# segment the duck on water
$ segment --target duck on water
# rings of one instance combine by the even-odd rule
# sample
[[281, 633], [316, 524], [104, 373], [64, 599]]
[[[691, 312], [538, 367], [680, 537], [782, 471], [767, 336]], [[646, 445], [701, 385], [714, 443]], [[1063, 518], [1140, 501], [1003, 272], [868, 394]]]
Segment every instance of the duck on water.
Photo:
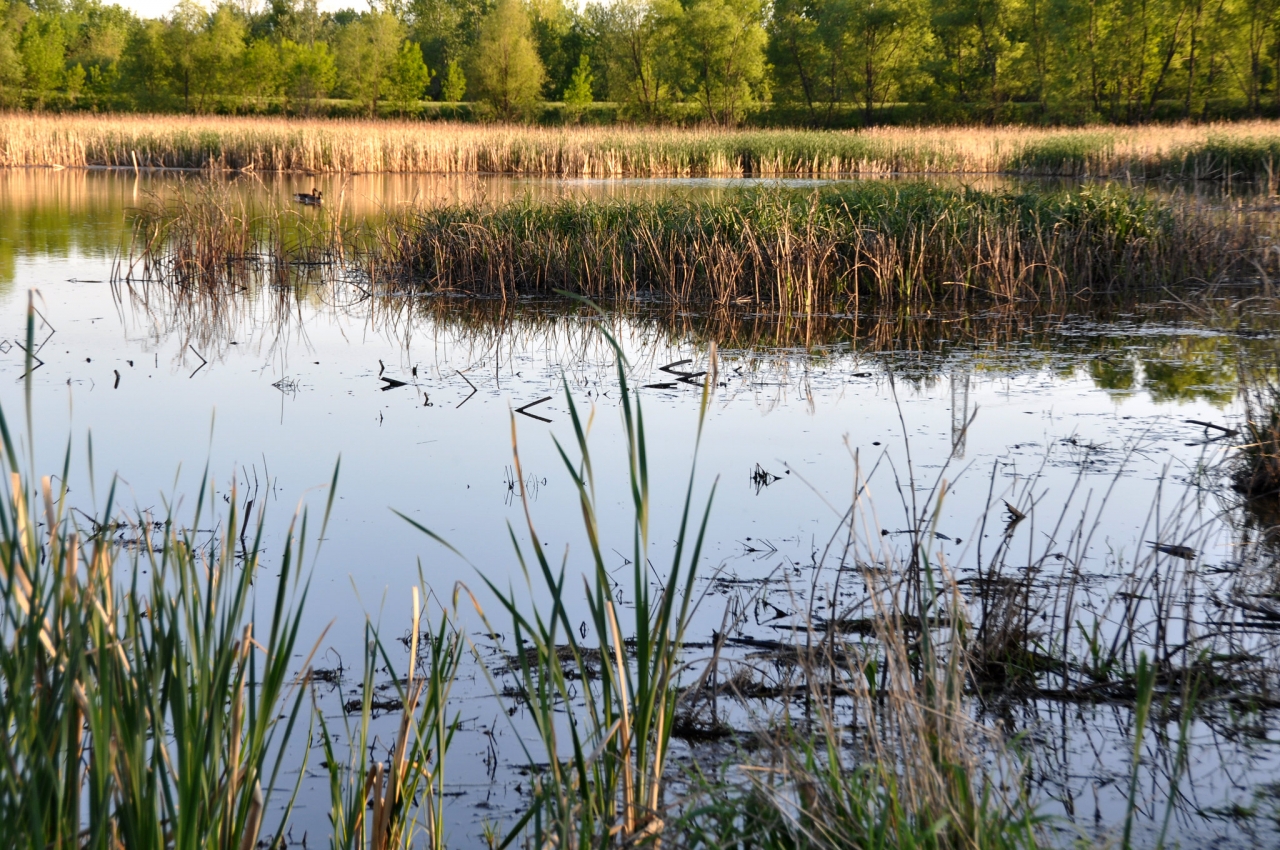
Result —
[[293, 197], [294, 201], [307, 205], [322, 205], [322, 191], [313, 187], [311, 193], [296, 193]]

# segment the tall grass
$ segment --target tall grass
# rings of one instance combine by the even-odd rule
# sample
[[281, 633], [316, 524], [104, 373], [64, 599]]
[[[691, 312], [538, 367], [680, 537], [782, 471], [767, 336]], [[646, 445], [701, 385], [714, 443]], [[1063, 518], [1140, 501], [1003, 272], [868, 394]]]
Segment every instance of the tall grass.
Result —
[[1280, 126], [1273, 122], [1088, 129], [972, 128], [944, 129], [880, 128], [863, 132], [641, 128], [541, 128], [500, 125], [225, 117], [63, 115], [11, 113], [0, 116], [0, 166], [238, 169], [262, 171], [491, 173], [571, 177], [808, 176], [1007, 172], [1060, 176], [1259, 180], [1271, 178], [1280, 148]]
[[[266, 799], [280, 781], [284, 742], [304, 724], [303, 691], [291, 674], [307, 586], [297, 578], [306, 518], [287, 536], [270, 611], [256, 610], [254, 586], [260, 579], [261, 518], [250, 542], [239, 540], [233, 530], [252, 521], [232, 490], [226, 519], [206, 543], [171, 517], [140, 516], [126, 526], [112, 520], [113, 500], [109, 495], [103, 519], [88, 533], [73, 526], [67, 512], [67, 468], [33, 486], [6, 420], [0, 413], [0, 432], [8, 489], [0, 503], [0, 590], [3, 594], [0, 660], [0, 819], [13, 846], [253, 848], [259, 840], [267, 814]], [[201, 487], [191, 528], [208, 527], [212, 491]], [[117, 532], [131, 540], [132, 557], [118, 541]], [[32, 340], [33, 321], [29, 310], [27, 339]]]
[[[694, 602], [694, 586], [712, 497], [698, 518], [693, 509], [696, 463], [690, 472], [672, 560], [655, 593], [650, 578], [649, 538], [650, 493], [643, 413], [628, 387], [626, 360], [612, 336], [627, 448], [632, 520], [630, 605], [624, 607], [604, 560], [605, 544], [598, 527], [596, 481], [584, 423], [565, 383], [578, 456], [574, 459], [557, 440], [557, 448], [577, 492], [587, 544], [588, 571], [582, 577], [590, 619], [578, 629], [571, 622], [569, 596], [578, 583], [562, 563], [557, 570], [542, 548], [523, 486], [520, 493], [530, 540], [530, 557], [511, 534], [528, 591], [537, 586], [551, 594], [551, 610], [543, 612], [527, 605], [528, 592], [499, 586], [493, 579], [481, 576], [509, 621], [517, 650], [512, 665], [549, 766], [535, 783], [532, 805], [503, 843], [510, 844], [527, 825], [537, 846], [569, 848], [637, 843], [655, 839], [665, 830], [664, 786], [672, 732], [675, 726], [681, 649]], [[515, 478], [523, 482], [513, 415], [512, 432]], [[704, 388], [698, 440], [710, 390]], [[495, 629], [477, 603], [490, 633]], [[585, 699], [576, 700], [577, 688], [585, 688]]]
[[926, 304], [965, 304], [1016, 300], [1052, 302], [1081, 297], [1112, 297], [1191, 282], [1214, 283], [1275, 267], [1275, 259], [1266, 249], [1265, 224], [1151, 198], [1130, 190], [1092, 188], [1005, 194], [930, 185], [867, 183], [809, 194], [775, 191], [745, 191], [716, 202], [683, 197], [658, 201], [565, 200], [557, 202], [432, 207], [411, 212], [385, 226], [369, 260], [376, 277], [413, 283], [424, 289], [508, 296], [565, 290], [614, 301], [649, 295], [684, 304], [763, 305], [799, 313]]
[[459, 721], [448, 717], [450, 692], [456, 676], [465, 641], [444, 615], [433, 632], [421, 632], [418, 587], [412, 590], [413, 620], [409, 640], [409, 660], [403, 685], [398, 677], [393, 677], [400, 705], [400, 720], [388, 763], [369, 761], [372, 747], [371, 724], [376, 687], [375, 670], [392, 671], [395, 667], [376, 628], [366, 621], [364, 670], [358, 719], [354, 728], [343, 710], [348, 762], [339, 758], [337, 738], [323, 714], [317, 712], [330, 784], [332, 834], [331, 845], [335, 850], [382, 850], [410, 845], [440, 850], [446, 846], [444, 824], [445, 760]]
[[[0, 411], [0, 457], [8, 484], [0, 505], [0, 814], [5, 847], [45, 850], [50, 847], [250, 850], [283, 844], [298, 789], [283, 778], [305, 771], [307, 761], [285, 763], [296, 741], [318, 722], [333, 794], [333, 847], [378, 850], [412, 845], [444, 847], [444, 758], [457, 723], [446, 718], [449, 689], [456, 674], [463, 642], [445, 617], [432, 632], [419, 634], [418, 591], [415, 587], [408, 674], [399, 688], [401, 719], [389, 763], [370, 762], [369, 727], [374, 670], [394, 667], [376, 631], [367, 626], [369, 653], [357, 734], [348, 738], [345, 760], [323, 714], [310, 714], [305, 700], [310, 659], [299, 640], [309, 583], [299, 578], [309, 523], [304, 512], [290, 525], [270, 584], [262, 567], [263, 511], [253, 523], [252, 502], [242, 505], [233, 487], [221, 522], [210, 507], [216, 497], [210, 485], [201, 486], [189, 527], [172, 516], [116, 520], [113, 486], [100, 517], [87, 530], [73, 524], [68, 507], [69, 456], [60, 473], [30, 484], [35, 452], [23, 459], [6, 417]], [[29, 398], [32, 355], [27, 353], [28, 435], [33, 434]], [[33, 351], [34, 313], [28, 310], [27, 352]], [[272, 795], [280, 815], [267, 823]], [[334, 502], [332, 486], [320, 538]]]

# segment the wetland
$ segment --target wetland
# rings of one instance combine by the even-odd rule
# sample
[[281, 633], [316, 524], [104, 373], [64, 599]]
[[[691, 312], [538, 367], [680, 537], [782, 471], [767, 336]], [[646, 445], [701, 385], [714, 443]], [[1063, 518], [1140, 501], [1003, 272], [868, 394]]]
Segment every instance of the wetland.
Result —
[[[1274, 497], [1241, 495], [1240, 458], [1267, 452], [1280, 340], [1271, 197], [1264, 185], [1051, 183], [1000, 175], [846, 181], [783, 179], [560, 179], [465, 175], [206, 175], [110, 170], [0, 170], [0, 406], [13, 485], [4, 509], [6, 718], [52, 715], [60, 752], [43, 763], [12, 734], [3, 812], [33, 825], [31, 847], [72, 833], [96, 847], [143, 842], [136, 811], [163, 811], [146, 841], [172, 847], [179, 822], [209, 841], [343, 846], [662, 843], [696, 846], [1258, 845], [1280, 841], [1280, 602]], [[104, 693], [112, 646], [128, 656], [110, 681], [187, 682], [133, 714], [78, 701], [73, 657]], [[99, 761], [88, 734], [126, 741], [126, 718], [148, 728], [130, 762], [155, 788]], [[64, 682], [63, 701], [22, 703], [12, 686], [22, 675]], [[223, 675], [224, 693], [172, 659], [187, 652]], [[196, 716], [223, 737], [186, 747]], [[291, 201], [316, 186], [326, 199], [318, 209]]]

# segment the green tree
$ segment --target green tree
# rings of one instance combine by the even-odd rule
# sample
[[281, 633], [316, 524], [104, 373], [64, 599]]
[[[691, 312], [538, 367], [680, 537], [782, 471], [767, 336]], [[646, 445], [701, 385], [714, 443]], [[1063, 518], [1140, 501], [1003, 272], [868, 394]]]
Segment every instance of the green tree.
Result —
[[396, 16], [387, 11], [376, 10], [363, 14], [341, 29], [337, 42], [338, 83], [342, 93], [363, 105], [369, 115], [375, 115], [378, 103], [388, 96], [388, 88], [404, 37], [405, 28]]
[[63, 87], [69, 97], [73, 102], [77, 100], [84, 88], [87, 74], [82, 64], [77, 63], [68, 68], [64, 73], [64, 82]]
[[412, 109], [416, 109], [431, 80], [431, 73], [423, 60], [421, 49], [417, 43], [406, 40], [401, 46], [392, 69], [389, 88], [391, 96], [402, 115]]
[[[137, 17], [119, 5], [104, 5], [94, 0], [78, 0], [70, 7], [76, 11], [63, 17], [72, 21], [69, 31], [66, 62], [69, 69], [81, 64], [85, 71], [83, 94], [89, 102], [96, 104], [109, 102], [119, 87], [121, 64], [130, 32], [137, 24]], [[68, 88], [73, 81], [68, 77]]]
[[284, 91], [292, 106], [310, 114], [316, 100], [327, 96], [337, 82], [337, 72], [333, 57], [326, 42], [318, 41], [310, 45], [296, 43], [286, 38], [282, 40], [280, 48], [280, 62], [283, 74]]
[[699, 101], [706, 118], [721, 124], [733, 124], [741, 119], [747, 107], [767, 93], [765, 77], [766, 65], [765, 57], [766, 35], [763, 27], [766, 9], [762, 0], [688, 0], [678, 24], [682, 54], [685, 62], [687, 91]]
[[284, 84], [286, 69], [283, 59], [281, 48], [267, 39], [261, 38], [251, 42], [245, 50], [242, 57], [243, 85], [240, 87], [246, 98], [260, 106], [268, 99], [279, 94]]
[[574, 55], [569, 54], [566, 49], [572, 40], [576, 15], [563, 0], [524, 0], [533, 41], [544, 70], [544, 87], [542, 93], [545, 99], [553, 100], [563, 91], [574, 68]]
[[845, 16], [840, 14], [847, 6], [846, 0], [775, 0], [773, 14], [768, 25], [767, 55], [772, 64], [776, 95], [780, 100], [805, 104], [811, 123], [829, 124], [834, 110], [846, 97], [845, 88], [848, 80], [847, 41], [845, 37]]
[[167, 101], [170, 91], [170, 81], [175, 78], [174, 65], [169, 54], [170, 41], [168, 27], [163, 21], [153, 20], [139, 21], [129, 34], [121, 61], [121, 83], [136, 107], [151, 109], [161, 108]]
[[462, 101], [466, 95], [467, 81], [460, 61], [454, 59], [449, 62], [441, 86], [441, 99], [446, 102], [455, 103]]
[[497, 4], [482, 23], [473, 56], [473, 71], [467, 76], [474, 82], [480, 98], [494, 107], [500, 117], [508, 120], [532, 108], [539, 96], [544, 78], [544, 70], [534, 45], [529, 20], [519, 0], [498, 0]]
[[0, 27], [0, 106], [10, 108], [20, 104], [24, 74], [22, 58], [12, 33], [7, 27]]
[[60, 21], [54, 14], [37, 14], [29, 19], [23, 29], [19, 45], [24, 69], [24, 83], [34, 104], [38, 109], [64, 82], [65, 34]]
[[624, 114], [647, 121], [657, 121], [663, 116], [672, 88], [669, 77], [680, 73], [676, 40], [680, 6], [673, 0], [612, 0], [607, 3], [594, 3], [586, 7], [587, 25], [595, 45], [596, 55], [601, 58], [596, 70], [603, 72], [607, 97], [624, 105]]
[[189, 62], [191, 87], [188, 91], [196, 95], [196, 110], [202, 112], [209, 108], [216, 95], [238, 95], [244, 90], [246, 82], [241, 73], [245, 48], [246, 24], [231, 5], [224, 3], [207, 16], [204, 27], [195, 37]]
[[[475, 44], [481, 21], [492, 8], [493, 0], [408, 0], [407, 9], [411, 38], [419, 44], [428, 67], [447, 69], [452, 63], [464, 61]], [[442, 87], [449, 76], [447, 71], [439, 82]]]
[[570, 80], [563, 93], [563, 101], [567, 112], [574, 121], [580, 120], [582, 114], [585, 110], [594, 100], [592, 88], [594, 81], [588, 55], [584, 53], [580, 55], [579, 62]]
[[851, 90], [856, 93], [863, 107], [863, 124], [870, 125], [873, 121], [874, 106], [891, 98], [894, 92], [909, 80], [930, 40], [930, 35], [925, 27], [923, 10], [916, 0], [852, 0], [850, 19]]

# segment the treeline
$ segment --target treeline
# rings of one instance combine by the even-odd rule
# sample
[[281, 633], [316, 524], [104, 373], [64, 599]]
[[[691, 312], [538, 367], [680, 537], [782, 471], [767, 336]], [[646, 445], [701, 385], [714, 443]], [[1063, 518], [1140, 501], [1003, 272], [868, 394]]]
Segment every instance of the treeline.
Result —
[[226, 2], [211, 9], [184, 0], [162, 19], [146, 19], [98, 0], [24, 0], [8, 4], [0, 24], [0, 106], [11, 108], [315, 114], [387, 114], [538, 119], [554, 103], [553, 114], [571, 119], [738, 124], [751, 117], [812, 126], [968, 121], [1069, 123], [1197, 119], [1280, 114], [1280, 0], [592, 0], [581, 8], [566, 0], [389, 0], [368, 11], [320, 12], [314, 0], [273, 0], [265, 7]]

